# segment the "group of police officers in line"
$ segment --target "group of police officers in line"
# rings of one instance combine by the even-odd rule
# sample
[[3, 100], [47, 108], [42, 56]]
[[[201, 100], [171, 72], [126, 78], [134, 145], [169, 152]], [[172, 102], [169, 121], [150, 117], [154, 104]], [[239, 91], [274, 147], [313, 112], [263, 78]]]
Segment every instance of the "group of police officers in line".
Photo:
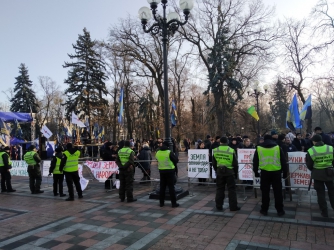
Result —
[[[262, 192], [262, 204], [260, 213], [267, 216], [270, 202], [270, 188], [272, 185], [275, 201], [275, 206], [278, 216], [284, 215], [282, 189], [282, 173], [283, 179], [287, 179], [288, 169], [286, 158], [282, 150], [272, 139], [270, 135], [265, 135], [264, 142], [259, 144], [256, 148], [253, 159], [253, 170], [256, 177], [260, 177], [261, 181], [260, 187]], [[316, 134], [312, 138], [313, 146], [308, 151], [306, 157], [306, 164], [308, 168], [312, 173], [311, 176], [314, 181], [314, 187], [317, 192], [319, 208], [323, 217], [328, 217], [328, 212], [327, 203], [325, 197], [325, 187], [326, 185], [331, 206], [334, 210], [334, 170], [333, 166], [334, 156], [333, 147], [323, 143], [321, 135]], [[217, 210], [223, 210], [223, 204], [225, 196], [225, 187], [227, 187], [230, 212], [241, 210], [237, 203], [236, 184], [235, 179], [237, 179], [238, 168], [238, 164], [235, 150], [228, 146], [228, 137], [220, 137], [220, 147], [213, 149], [212, 165], [216, 172], [216, 195], [215, 200]], [[53, 173], [53, 177], [54, 181], [53, 188], [54, 195], [67, 196], [63, 192], [62, 183], [65, 175], [68, 188], [69, 196], [65, 201], [74, 201], [74, 195], [73, 182], [79, 198], [83, 198], [78, 171], [78, 164], [80, 155], [80, 151], [73, 147], [71, 143], [68, 143], [66, 151], [62, 152], [62, 148], [56, 148], [56, 154], [51, 161], [50, 174]], [[171, 199], [172, 207], [178, 207], [174, 187], [175, 179], [177, 175], [177, 165], [178, 159], [173, 152], [170, 151], [168, 142], [164, 142], [157, 152], [156, 157], [158, 161], [158, 167], [160, 174], [160, 207], [164, 207], [165, 197], [165, 192], [167, 185]], [[135, 153], [130, 147], [130, 142], [125, 140], [124, 147], [119, 150], [116, 161], [119, 168], [119, 178], [120, 182], [119, 197], [122, 203], [127, 197], [127, 202], [133, 202], [137, 200], [133, 195], [134, 157]], [[28, 152], [23, 156], [28, 165], [29, 183], [31, 194], [44, 193], [40, 188], [42, 178], [39, 163], [41, 160], [37, 154], [35, 146], [31, 145]], [[5, 147], [0, 154], [1, 192], [15, 192], [11, 185], [9, 147]]]

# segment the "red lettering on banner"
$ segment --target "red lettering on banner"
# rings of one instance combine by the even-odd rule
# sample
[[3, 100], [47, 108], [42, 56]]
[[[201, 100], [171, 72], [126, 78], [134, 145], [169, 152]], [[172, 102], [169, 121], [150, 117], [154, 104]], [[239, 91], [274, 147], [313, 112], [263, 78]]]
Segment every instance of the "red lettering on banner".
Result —
[[308, 179], [293, 179], [294, 183], [294, 184], [301, 185], [305, 185], [305, 186], [309, 185], [310, 180]]
[[245, 153], [244, 158], [245, 159], [250, 159], [250, 155], [246, 155]]

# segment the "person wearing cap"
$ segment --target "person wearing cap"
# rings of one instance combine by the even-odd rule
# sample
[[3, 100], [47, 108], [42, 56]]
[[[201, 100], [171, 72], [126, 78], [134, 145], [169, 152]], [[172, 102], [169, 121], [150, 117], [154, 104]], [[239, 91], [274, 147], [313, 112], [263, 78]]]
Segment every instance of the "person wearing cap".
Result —
[[28, 166], [27, 170], [29, 177], [29, 185], [31, 192], [31, 194], [35, 194], [44, 193], [44, 191], [40, 189], [42, 181], [41, 169], [39, 164], [41, 160], [40, 156], [38, 155], [36, 147], [34, 145], [30, 145], [28, 149], [28, 152], [25, 153], [24, 157], [23, 157], [26, 162]]
[[292, 144], [296, 147], [297, 151], [300, 151], [305, 152], [305, 144], [306, 144], [304, 139], [302, 138], [302, 134], [300, 133], [296, 133], [296, 138], [294, 138], [294, 141], [293, 139]]
[[314, 146], [307, 151], [306, 158], [306, 163], [307, 167], [311, 172], [311, 177], [314, 181], [314, 189], [316, 190], [318, 198], [318, 204], [321, 211], [321, 215], [324, 217], [328, 217], [328, 211], [327, 204], [325, 196], [325, 186], [327, 187], [328, 193], [329, 198], [332, 209], [334, 209], [334, 170], [333, 166], [334, 162], [334, 151], [332, 146], [324, 144], [324, 143], [320, 134], [317, 134], [312, 137], [312, 141]]
[[207, 135], [205, 141], [204, 139], [205, 149], [210, 149], [211, 147], [211, 136], [209, 135]]
[[134, 202], [138, 200], [133, 197], [133, 184], [134, 168], [135, 164], [134, 161], [135, 153], [130, 147], [130, 141], [126, 140], [125, 142], [124, 140], [124, 146], [120, 148], [117, 155], [116, 162], [119, 168], [119, 176], [120, 184], [119, 193], [119, 197], [121, 200], [121, 202], [124, 202], [126, 196], [128, 202]]
[[[53, 175], [53, 190], [54, 196], [58, 196], [63, 197], [67, 195], [65, 193], [64, 195], [63, 189], [64, 173], [60, 171], [60, 167], [61, 159], [63, 158], [63, 154], [62, 151], [63, 151], [62, 147], [57, 147], [55, 150], [56, 153], [52, 158], [49, 170], [49, 175], [50, 177], [52, 173]], [[58, 191], [58, 186], [59, 188], [59, 194]]]
[[72, 143], [67, 143], [66, 148], [61, 159], [59, 170], [64, 173], [68, 189], [69, 195], [69, 197], [64, 201], [74, 201], [74, 193], [73, 182], [75, 186], [78, 196], [79, 199], [83, 198], [82, 190], [80, 182], [79, 171], [78, 173], [79, 167], [78, 168], [79, 163], [80, 151], [76, 148], [73, 147]]
[[11, 182], [11, 178], [10, 169], [12, 168], [11, 164], [12, 164], [9, 153], [10, 152], [10, 148], [7, 146], [1, 150], [3, 151], [1, 152], [0, 153], [0, 163], [1, 183], [1, 193], [8, 192], [15, 192], [16, 190], [12, 188]]
[[234, 149], [228, 146], [228, 141], [227, 137], [220, 137], [220, 146], [214, 149], [213, 150], [213, 156], [212, 161], [213, 167], [216, 172], [216, 198], [215, 196], [216, 208], [219, 210], [223, 210], [223, 206], [225, 195], [225, 186], [227, 186], [229, 201], [230, 211], [237, 211], [241, 209], [238, 207], [236, 189], [236, 184], [235, 179], [237, 178], [238, 170], [238, 164], [236, 156], [236, 153]]
[[[261, 184], [260, 184], [262, 195], [262, 203], [260, 213], [267, 216], [270, 202], [270, 187], [272, 186], [274, 194], [275, 202], [275, 207], [277, 211], [277, 216], [282, 216], [285, 214], [283, 202], [282, 187], [282, 171], [283, 173], [283, 178], [286, 179], [287, 177], [287, 165], [285, 156], [282, 149], [273, 141], [271, 135], [264, 135], [264, 142], [258, 145], [254, 153], [253, 162], [253, 170], [256, 177], [261, 177]], [[261, 170], [261, 174], [257, 171], [260, 169]]]
[[273, 141], [277, 143], [278, 137], [278, 133], [274, 128], [271, 132], [271, 137]]
[[176, 200], [175, 188], [174, 186], [178, 172], [177, 166], [178, 160], [174, 153], [169, 150], [169, 143], [166, 141], [164, 141], [162, 146], [158, 152], [156, 154], [156, 158], [158, 162], [158, 167], [160, 175], [160, 190], [159, 195], [160, 207], [163, 207], [165, 202], [165, 197], [166, 187], [168, 186], [170, 198], [172, 204], [172, 208], [180, 206], [179, 205]]
[[327, 145], [333, 146], [332, 143], [331, 139], [328, 135], [324, 134], [321, 128], [322, 127], [315, 127], [314, 132], [322, 137], [322, 142]]

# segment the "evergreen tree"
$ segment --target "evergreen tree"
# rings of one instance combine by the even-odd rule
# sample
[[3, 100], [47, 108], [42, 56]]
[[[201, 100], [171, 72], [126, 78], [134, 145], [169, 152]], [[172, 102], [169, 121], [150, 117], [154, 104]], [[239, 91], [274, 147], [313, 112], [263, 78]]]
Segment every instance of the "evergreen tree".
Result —
[[65, 92], [67, 99], [64, 105], [65, 105], [68, 115], [73, 111], [75, 112], [79, 110], [84, 112], [91, 126], [92, 123], [91, 118], [98, 116], [104, 116], [104, 113], [107, 109], [108, 102], [105, 98], [108, 92], [107, 91], [105, 81], [107, 77], [105, 74], [105, 68], [104, 64], [100, 58], [100, 56], [95, 49], [96, 41], [91, 39], [90, 34], [84, 27], [84, 34], [79, 36], [76, 44], [72, 45], [75, 51], [75, 54], [67, 54], [74, 62], [65, 62], [64, 68], [71, 68], [68, 72], [68, 77], [64, 82], [69, 85]]
[[[37, 101], [36, 95], [32, 87], [32, 82], [29, 78], [28, 71], [27, 67], [22, 63], [19, 68], [19, 76], [15, 78], [16, 80], [14, 90], [14, 97], [10, 100], [11, 104], [10, 111], [14, 112], [33, 113], [37, 113], [39, 107]], [[22, 132], [22, 138], [23, 138], [29, 141], [31, 140], [31, 128], [30, 124], [21, 124]]]
[[289, 107], [288, 92], [285, 85], [279, 80], [274, 84], [274, 88], [272, 93], [271, 96], [273, 103], [273, 114], [275, 118], [276, 125], [281, 129], [285, 129], [286, 127], [286, 119], [287, 111]]

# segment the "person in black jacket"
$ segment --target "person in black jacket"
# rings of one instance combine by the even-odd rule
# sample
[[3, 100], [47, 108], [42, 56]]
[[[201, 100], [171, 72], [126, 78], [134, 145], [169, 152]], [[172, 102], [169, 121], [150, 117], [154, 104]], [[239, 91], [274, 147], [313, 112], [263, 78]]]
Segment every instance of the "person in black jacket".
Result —
[[0, 154], [0, 163], [1, 183], [1, 193], [8, 192], [15, 192], [16, 190], [12, 188], [11, 182], [11, 178], [10, 169], [12, 168], [9, 154], [10, 150], [10, 149], [7, 145], [2, 151]]
[[[262, 203], [260, 213], [264, 215], [268, 214], [269, 205], [270, 201], [270, 186], [272, 185], [274, 193], [275, 201], [275, 207], [277, 211], [278, 216], [282, 216], [286, 213], [283, 209], [282, 179], [281, 175], [283, 171], [283, 178], [286, 179], [287, 177], [287, 165], [285, 156], [282, 150], [272, 139], [271, 135], [264, 135], [264, 142], [258, 145], [254, 154], [253, 163], [253, 170], [256, 177], [261, 177], [261, 181]], [[261, 168], [261, 174], [257, 171]], [[279, 155], [275, 153], [279, 151]], [[279, 168], [279, 170], [275, 169]]]
[[142, 170], [143, 174], [143, 178], [140, 180], [150, 180], [151, 171], [150, 166], [151, 168], [151, 163], [152, 159], [151, 150], [148, 144], [146, 143], [144, 143], [142, 148], [140, 152], [137, 157], [138, 160], [140, 161], [138, 165]]
[[292, 144], [296, 147], [297, 151], [301, 151], [305, 152], [305, 144], [306, 144], [304, 139], [302, 139], [302, 137], [301, 133], [296, 133], [296, 138], [293, 139]]
[[322, 139], [322, 141], [324, 144], [332, 146], [332, 142], [330, 137], [322, 132], [322, 131], [321, 127], [315, 127], [314, 132], [317, 134], [321, 135]]
[[[162, 146], [156, 154], [156, 157], [158, 161], [158, 165], [160, 176], [160, 188], [159, 195], [160, 207], [164, 206], [165, 199], [165, 195], [166, 187], [168, 186], [172, 207], [178, 207], [179, 205], [176, 201], [175, 187], [174, 187], [178, 173], [177, 162], [178, 164], [178, 159], [175, 155], [174, 153], [169, 150], [169, 143], [166, 141], [164, 141]], [[171, 166], [168, 164], [172, 164]]]
[[[66, 196], [67, 195], [63, 193], [63, 189], [64, 173], [60, 171], [59, 167], [60, 167], [61, 160], [63, 156], [62, 151], [63, 151], [62, 147], [57, 147], [55, 150], [56, 154], [53, 156], [49, 170], [49, 177], [52, 173], [53, 175], [53, 190], [54, 196], [58, 196], [58, 194], [62, 197]], [[59, 194], [57, 190], [59, 186]]]

